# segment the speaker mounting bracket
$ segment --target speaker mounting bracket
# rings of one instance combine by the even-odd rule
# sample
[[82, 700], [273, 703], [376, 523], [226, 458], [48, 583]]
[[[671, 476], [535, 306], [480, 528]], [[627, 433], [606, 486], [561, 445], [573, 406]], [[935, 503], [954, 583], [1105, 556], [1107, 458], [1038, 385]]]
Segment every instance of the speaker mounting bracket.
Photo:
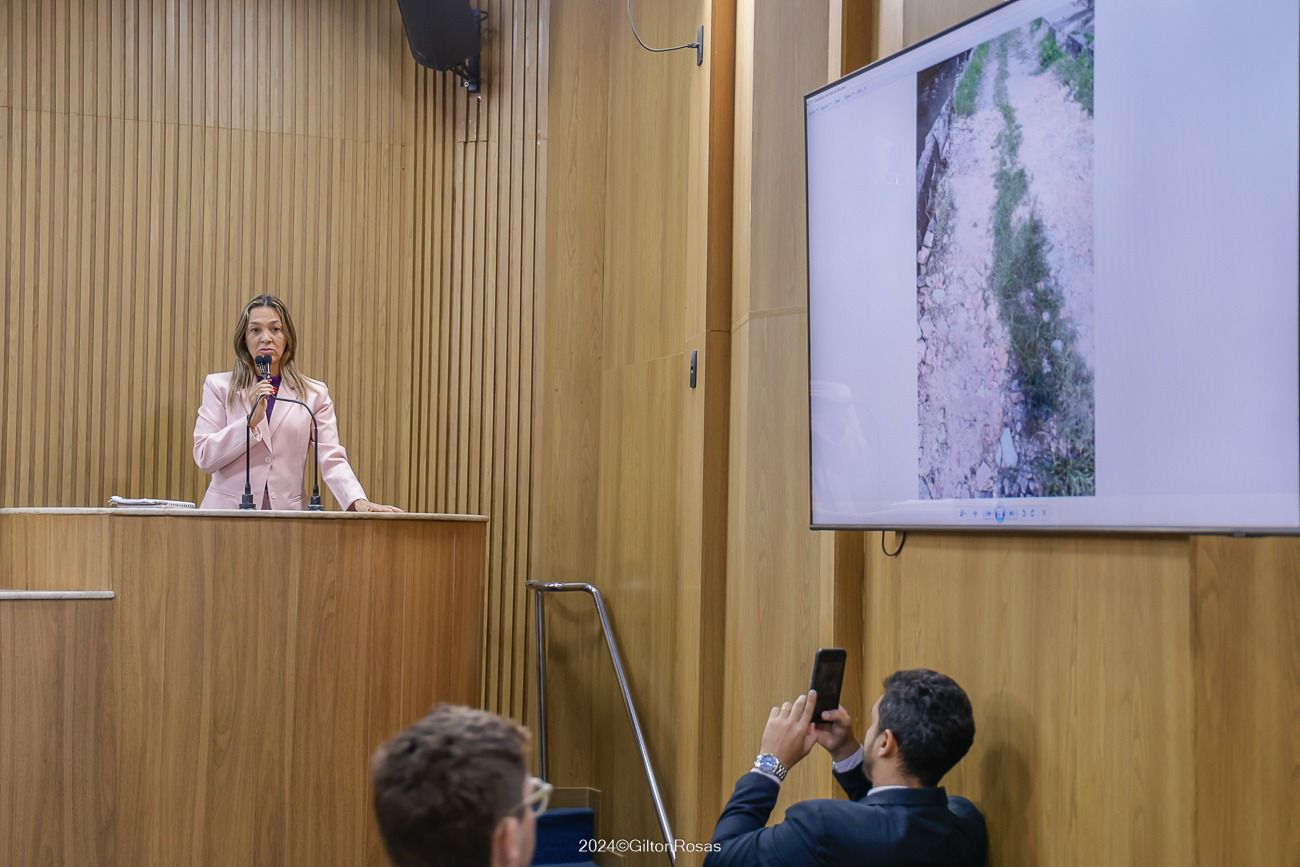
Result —
[[481, 89], [481, 70], [480, 66], [481, 54], [476, 54], [451, 69], [457, 76], [462, 87], [469, 93], [478, 94]]
[[484, 10], [478, 10], [477, 15], [480, 50], [450, 69], [459, 77], [461, 86], [469, 93], [478, 94], [481, 89], [481, 60], [482, 30], [483, 22], [489, 14]]

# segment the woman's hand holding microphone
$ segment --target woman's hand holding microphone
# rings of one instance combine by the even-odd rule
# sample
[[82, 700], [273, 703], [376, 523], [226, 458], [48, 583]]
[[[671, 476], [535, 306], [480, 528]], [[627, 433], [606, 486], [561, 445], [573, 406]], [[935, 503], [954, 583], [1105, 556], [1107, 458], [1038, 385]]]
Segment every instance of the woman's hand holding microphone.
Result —
[[255, 402], [253, 412], [249, 422], [249, 428], [256, 428], [266, 417], [266, 399], [275, 395], [275, 389], [270, 379], [259, 379], [250, 392], [251, 399]]

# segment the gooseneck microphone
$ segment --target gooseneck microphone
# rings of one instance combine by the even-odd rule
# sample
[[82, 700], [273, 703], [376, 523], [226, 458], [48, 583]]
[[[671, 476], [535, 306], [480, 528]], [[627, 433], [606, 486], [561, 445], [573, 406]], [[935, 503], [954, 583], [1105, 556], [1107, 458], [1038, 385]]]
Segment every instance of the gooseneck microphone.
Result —
[[[240, 510], [249, 510], [256, 509], [251, 489], [251, 419], [258, 405], [266, 396], [259, 396], [254, 402], [246, 418], [245, 481], [245, 489], [239, 506]], [[270, 368], [272, 357], [265, 355], [259, 355], [254, 359], [260, 375], [265, 380], [270, 379]], [[318, 495], [314, 500], [319, 500]]]
[[321, 501], [318, 484], [319, 470], [319, 445], [317, 433], [317, 422], [315, 412], [303, 401], [277, 396], [276, 399], [277, 403], [289, 403], [303, 407], [310, 415], [312, 422], [312, 445], [314, 449], [313, 468], [313, 488], [307, 511], [324, 511]]

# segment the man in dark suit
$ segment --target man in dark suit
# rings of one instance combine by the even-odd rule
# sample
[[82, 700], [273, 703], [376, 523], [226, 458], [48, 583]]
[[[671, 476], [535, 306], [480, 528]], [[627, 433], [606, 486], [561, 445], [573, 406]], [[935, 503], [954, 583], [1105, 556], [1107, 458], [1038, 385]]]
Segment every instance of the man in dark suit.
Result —
[[[824, 713], [821, 726], [812, 723], [815, 691], [771, 710], [754, 768], [741, 777], [717, 825], [711, 842], [722, 847], [705, 858], [706, 867], [750, 867], [816, 865], [985, 865], [987, 858], [987, 834], [983, 817], [968, 799], [948, 796], [938, 781], [969, 751], [975, 732], [969, 697], [950, 677], [925, 669], [896, 672], [884, 681], [884, 692], [872, 708], [872, 722], [860, 747], [853, 735], [851, 719], [843, 707]], [[836, 778], [851, 800], [808, 800], [791, 806], [783, 822], [767, 829], [766, 824], [788, 769], [805, 757], [817, 742], [831, 754]]]

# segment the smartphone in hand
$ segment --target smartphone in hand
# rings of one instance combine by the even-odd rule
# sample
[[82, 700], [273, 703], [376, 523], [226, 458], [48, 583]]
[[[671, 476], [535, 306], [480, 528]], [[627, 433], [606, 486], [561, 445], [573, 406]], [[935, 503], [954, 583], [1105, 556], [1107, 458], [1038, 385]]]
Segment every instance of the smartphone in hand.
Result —
[[824, 711], [834, 710], [839, 707], [844, 672], [847, 656], [846, 650], [839, 648], [822, 648], [817, 651], [814, 663], [810, 688], [816, 691], [817, 697], [813, 713], [813, 723], [820, 725], [830, 725], [823, 722], [821, 715]]

